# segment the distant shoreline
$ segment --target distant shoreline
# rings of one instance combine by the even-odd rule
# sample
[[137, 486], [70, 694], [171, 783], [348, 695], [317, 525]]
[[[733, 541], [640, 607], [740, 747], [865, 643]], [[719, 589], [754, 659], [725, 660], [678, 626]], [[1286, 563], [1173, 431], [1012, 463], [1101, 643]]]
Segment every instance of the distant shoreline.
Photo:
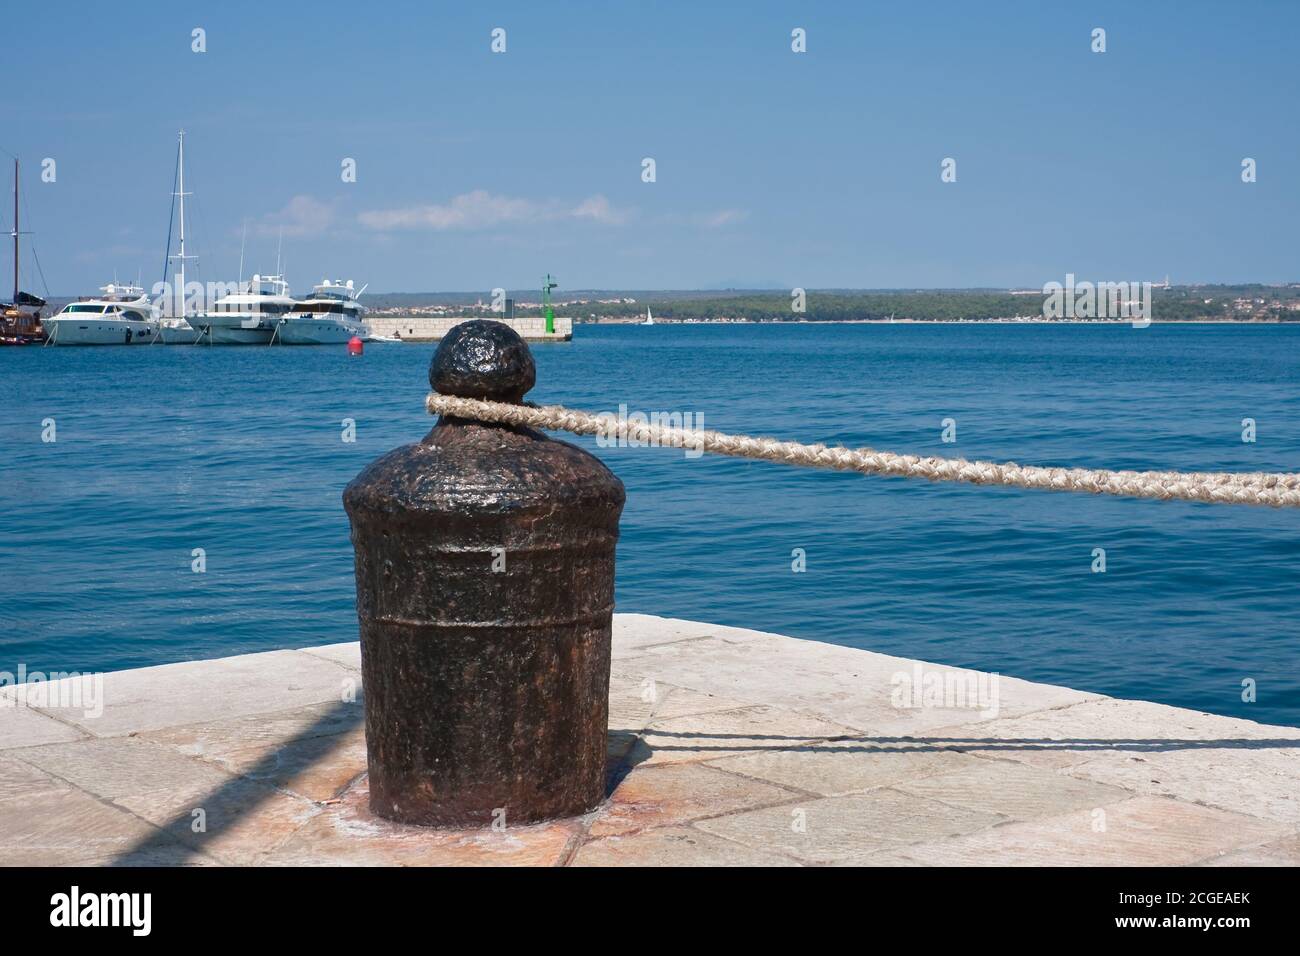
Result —
[[[656, 319], [654, 325], [805, 325], [809, 326], [849, 324], [886, 326], [891, 325], [1078, 325], [1105, 326], [1132, 326], [1131, 320], [1044, 319], [898, 319], [891, 320], [861, 319], [792, 320], [788, 319], [758, 320], [706, 320]], [[1262, 325], [1300, 325], [1300, 320], [1286, 321], [1271, 319], [1255, 319], [1163, 320], [1152, 318], [1150, 325], [1224, 325], [1239, 326]], [[575, 320], [575, 325], [644, 325], [644, 321], [616, 319]]]

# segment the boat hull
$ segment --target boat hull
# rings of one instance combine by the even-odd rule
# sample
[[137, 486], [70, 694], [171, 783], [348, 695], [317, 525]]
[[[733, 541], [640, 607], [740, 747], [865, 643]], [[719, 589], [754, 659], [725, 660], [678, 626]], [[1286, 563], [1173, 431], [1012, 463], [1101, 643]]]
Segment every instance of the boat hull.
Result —
[[44, 321], [49, 344], [61, 346], [146, 345], [160, 339], [158, 323], [153, 322], [99, 318], [84, 316], [61, 318], [57, 316]]
[[200, 328], [202, 344], [219, 345], [264, 345], [270, 343], [275, 331], [277, 320], [258, 317], [249, 317], [231, 313], [209, 313], [188, 320]]
[[262, 345], [269, 344], [274, 333], [274, 329], [232, 327], [228, 326], [208, 326], [202, 333], [202, 344], [227, 345]]
[[160, 330], [160, 338], [162, 343], [166, 345], [189, 345], [198, 343], [201, 339], [201, 333], [196, 329], [186, 326], [171, 326], [163, 325]]
[[281, 322], [276, 337], [276, 342], [288, 345], [312, 345], [345, 344], [354, 337], [366, 338], [369, 334], [369, 329], [358, 323], [346, 323], [330, 319], [292, 319]]

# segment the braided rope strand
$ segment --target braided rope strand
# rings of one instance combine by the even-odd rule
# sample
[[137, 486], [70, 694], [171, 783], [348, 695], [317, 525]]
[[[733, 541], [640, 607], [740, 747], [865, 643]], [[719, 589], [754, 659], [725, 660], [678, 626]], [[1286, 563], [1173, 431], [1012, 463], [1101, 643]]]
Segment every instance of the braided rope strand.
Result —
[[1118, 471], [1098, 469], [1044, 467], [898, 454], [873, 450], [801, 443], [627, 421], [610, 414], [596, 415], [559, 406], [516, 405], [430, 393], [425, 402], [429, 413], [670, 447], [696, 449], [730, 456], [877, 475], [1047, 490], [1081, 492], [1153, 499], [1300, 507], [1300, 473], [1202, 473], [1167, 471]]

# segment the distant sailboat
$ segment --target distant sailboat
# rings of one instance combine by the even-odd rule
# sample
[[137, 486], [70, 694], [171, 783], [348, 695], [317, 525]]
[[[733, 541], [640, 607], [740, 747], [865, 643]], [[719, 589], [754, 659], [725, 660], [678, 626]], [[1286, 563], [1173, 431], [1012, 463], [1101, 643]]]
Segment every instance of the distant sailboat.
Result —
[[655, 324], [651, 311], [650, 307], [647, 305], [647, 316], [644, 322], [640, 324], [647, 326], [651, 326]]
[[169, 297], [169, 308], [173, 313], [160, 319], [158, 341], [172, 345], [195, 344], [202, 340], [203, 331], [191, 321], [192, 314], [187, 314], [185, 309], [186, 297], [185, 262], [198, 257], [185, 255], [185, 200], [187, 195], [184, 184], [184, 130], [178, 133], [178, 148], [174, 200], [179, 197], [179, 253], [175, 255], [170, 254], [170, 218], [166, 262], [168, 269], [173, 259], [180, 261], [176, 285]]

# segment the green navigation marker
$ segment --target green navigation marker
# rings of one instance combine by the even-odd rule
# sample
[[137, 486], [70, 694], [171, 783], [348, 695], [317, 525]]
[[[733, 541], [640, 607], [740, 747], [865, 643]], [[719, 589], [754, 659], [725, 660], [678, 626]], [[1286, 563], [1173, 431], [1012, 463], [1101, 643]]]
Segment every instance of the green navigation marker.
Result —
[[545, 278], [544, 286], [542, 290], [543, 298], [544, 312], [546, 320], [545, 330], [548, 335], [554, 333], [554, 315], [550, 299], [550, 294], [552, 290], [558, 287], [557, 284], [548, 273]]

